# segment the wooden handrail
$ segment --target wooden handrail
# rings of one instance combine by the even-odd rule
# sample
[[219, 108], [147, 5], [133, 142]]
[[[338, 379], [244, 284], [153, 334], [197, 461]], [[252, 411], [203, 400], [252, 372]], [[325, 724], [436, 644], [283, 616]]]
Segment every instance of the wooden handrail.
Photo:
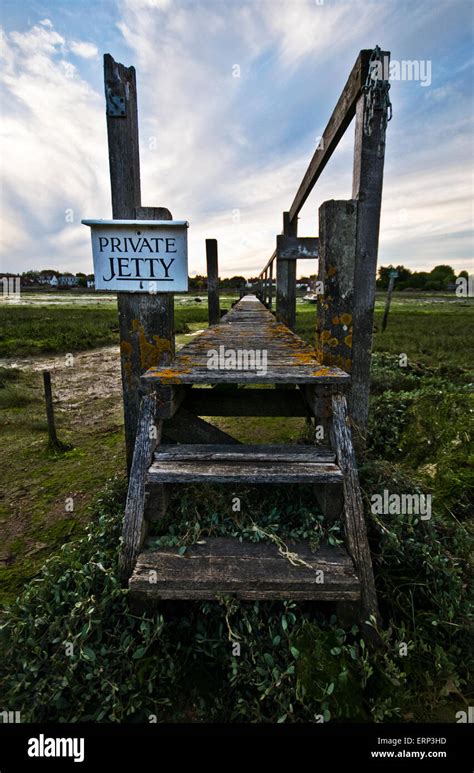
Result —
[[[297, 219], [298, 215], [355, 114], [357, 102], [360, 96], [368, 74], [371, 50], [361, 50], [325, 129], [320, 142], [311, 160], [289, 211], [288, 220], [290, 225], [294, 224]], [[276, 249], [259, 275], [260, 279], [276, 258]]]
[[294, 222], [322, 172], [355, 114], [356, 105], [367, 77], [372, 50], [362, 50], [359, 54], [335, 108], [326, 127], [321, 140], [312, 158], [289, 211], [289, 222]]

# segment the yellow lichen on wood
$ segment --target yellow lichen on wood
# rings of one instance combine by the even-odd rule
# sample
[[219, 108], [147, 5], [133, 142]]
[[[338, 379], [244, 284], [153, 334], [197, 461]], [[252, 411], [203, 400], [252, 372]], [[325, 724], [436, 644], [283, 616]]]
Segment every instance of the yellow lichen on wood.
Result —
[[140, 355], [140, 365], [142, 370], [145, 371], [158, 364], [162, 358], [164, 354], [171, 354], [171, 343], [168, 339], [162, 338], [156, 335], [152, 335], [153, 343], [147, 340], [143, 327], [138, 320], [132, 320], [132, 330], [138, 334], [139, 349]]
[[313, 371], [312, 370], [311, 376], [316, 377], [325, 376], [330, 374], [332, 370], [328, 367], [323, 366], [319, 368]]

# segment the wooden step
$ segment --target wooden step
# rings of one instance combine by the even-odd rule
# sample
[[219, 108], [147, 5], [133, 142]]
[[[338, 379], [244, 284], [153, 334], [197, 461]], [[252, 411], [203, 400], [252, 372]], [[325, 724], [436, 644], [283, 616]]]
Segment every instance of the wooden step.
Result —
[[220, 595], [231, 595], [241, 599], [254, 600], [258, 599], [339, 600], [358, 601], [360, 597], [359, 581], [355, 573], [352, 561], [344, 549], [340, 547], [322, 546], [313, 553], [306, 542], [289, 543], [288, 548], [304, 561], [305, 565], [293, 564], [279, 553], [276, 545], [269, 543], [251, 543], [229, 538], [207, 538], [204, 544], [190, 546], [184, 555], [180, 555], [176, 548], [148, 549], [139, 555], [135, 569], [129, 581], [131, 601], [149, 602], [165, 599], [211, 600]]
[[191, 444], [187, 445], [162, 446], [154, 453], [154, 461], [148, 471], [147, 484], [176, 483], [320, 483], [339, 483], [343, 480], [341, 471], [335, 463], [335, 456], [328, 448], [313, 446], [251, 445], [210, 445]]

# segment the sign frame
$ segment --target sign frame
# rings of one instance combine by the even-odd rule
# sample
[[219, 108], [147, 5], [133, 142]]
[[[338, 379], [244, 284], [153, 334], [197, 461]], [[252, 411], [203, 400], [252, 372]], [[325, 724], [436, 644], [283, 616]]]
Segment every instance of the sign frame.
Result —
[[188, 260], [187, 237], [188, 221], [162, 220], [118, 220], [82, 219], [81, 223], [90, 227], [96, 290], [131, 293], [172, 293], [188, 291]]

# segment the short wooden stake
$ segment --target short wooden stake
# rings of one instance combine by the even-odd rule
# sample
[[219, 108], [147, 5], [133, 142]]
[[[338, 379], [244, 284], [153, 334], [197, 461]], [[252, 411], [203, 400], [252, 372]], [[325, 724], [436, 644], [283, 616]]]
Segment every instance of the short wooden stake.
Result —
[[43, 378], [45, 398], [49, 440], [50, 446], [56, 450], [63, 452], [71, 449], [73, 447], [63, 443], [58, 439], [56, 431], [54, 414], [51, 379], [51, 375], [49, 371], [43, 371]]

